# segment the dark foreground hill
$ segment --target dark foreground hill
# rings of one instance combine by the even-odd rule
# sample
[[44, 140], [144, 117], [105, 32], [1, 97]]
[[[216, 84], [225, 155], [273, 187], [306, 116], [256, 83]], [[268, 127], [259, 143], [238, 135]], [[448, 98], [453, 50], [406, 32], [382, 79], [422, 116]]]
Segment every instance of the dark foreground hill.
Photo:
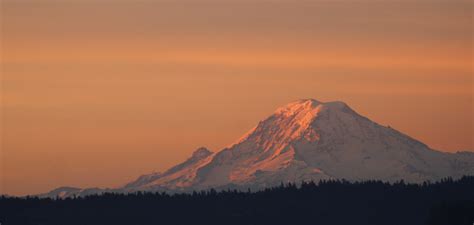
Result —
[[474, 221], [474, 177], [464, 177], [458, 180], [446, 179], [436, 183], [408, 184], [401, 182], [392, 184], [374, 181], [352, 183], [344, 181], [322, 181], [317, 183], [289, 184], [256, 192], [224, 191], [218, 192], [214, 190], [184, 194], [147, 193], [121, 194], [108, 193], [104, 195], [62, 199], [18, 198], [0, 197], [0, 221], [2, 225], [124, 225], [170, 224], [239, 225], [297, 225], [301, 224], [322, 225], [339, 224], [414, 225], [472, 225]]

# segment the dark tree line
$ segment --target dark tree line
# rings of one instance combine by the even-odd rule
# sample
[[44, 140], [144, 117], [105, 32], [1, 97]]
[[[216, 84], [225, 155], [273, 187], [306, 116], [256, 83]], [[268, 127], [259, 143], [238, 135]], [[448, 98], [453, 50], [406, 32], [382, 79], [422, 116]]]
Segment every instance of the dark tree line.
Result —
[[348, 225], [352, 224], [373, 225], [474, 225], [474, 177], [464, 177], [458, 180], [446, 179], [435, 183], [407, 184], [402, 181], [392, 184], [376, 181], [357, 182], [353, 183], [345, 181], [323, 181], [316, 183], [288, 184], [255, 192], [237, 191], [233, 190], [221, 191], [212, 190], [182, 194], [148, 193], [118, 194], [110, 193], [100, 195], [63, 199], [51, 199], [0, 197], [0, 221], [2, 225], [146, 225], [151, 224], [180, 225], [193, 224], [214, 225], [322, 225]]

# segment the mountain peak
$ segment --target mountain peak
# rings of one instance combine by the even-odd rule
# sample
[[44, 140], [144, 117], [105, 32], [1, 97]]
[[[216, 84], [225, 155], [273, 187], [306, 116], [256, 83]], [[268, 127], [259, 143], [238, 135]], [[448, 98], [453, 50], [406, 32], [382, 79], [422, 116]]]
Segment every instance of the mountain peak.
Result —
[[342, 110], [343, 109], [350, 108], [345, 102], [339, 101], [334, 101], [330, 102], [324, 103], [324, 106], [327, 108]]
[[199, 148], [193, 152], [192, 157], [193, 158], [204, 158], [212, 154], [213, 152], [208, 149], [204, 147], [201, 147]]
[[352, 111], [349, 106], [345, 103], [341, 101], [323, 102], [313, 99], [301, 99], [290, 103], [284, 106], [279, 108], [275, 111], [275, 115], [280, 115], [287, 117], [293, 117], [299, 115], [306, 115], [305, 118], [317, 115], [320, 111], [324, 111], [328, 110], [333, 111], [339, 111], [341, 110]]
[[322, 102], [315, 99], [309, 98], [305, 99], [300, 99], [294, 102], [294, 103], [307, 104], [318, 104], [322, 103]]
[[307, 112], [313, 110], [318, 106], [322, 104], [323, 103], [314, 99], [302, 99], [290, 103], [284, 106], [277, 109], [275, 113], [276, 114], [280, 114], [288, 116], [291, 116], [303, 111]]

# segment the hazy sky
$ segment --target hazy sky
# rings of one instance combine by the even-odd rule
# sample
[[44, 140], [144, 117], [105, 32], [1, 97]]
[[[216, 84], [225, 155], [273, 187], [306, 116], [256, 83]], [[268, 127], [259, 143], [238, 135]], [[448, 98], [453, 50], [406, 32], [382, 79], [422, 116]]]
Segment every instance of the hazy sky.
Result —
[[336, 0], [332, 1], [248, 0], [170, 0], [166, 1], [106, 0], [1, 0], [1, 7], [1, 85], [1, 110], [0, 193], [21, 194], [44, 192], [60, 186], [96, 187], [119, 186], [141, 174], [163, 170], [185, 159], [198, 147], [206, 146], [216, 152], [234, 141], [280, 106], [299, 98], [313, 98], [323, 101], [341, 100], [347, 103], [356, 111], [383, 125], [389, 125], [437, 149], [445, 151], [473, 150], [473, 1], [443, 0]]

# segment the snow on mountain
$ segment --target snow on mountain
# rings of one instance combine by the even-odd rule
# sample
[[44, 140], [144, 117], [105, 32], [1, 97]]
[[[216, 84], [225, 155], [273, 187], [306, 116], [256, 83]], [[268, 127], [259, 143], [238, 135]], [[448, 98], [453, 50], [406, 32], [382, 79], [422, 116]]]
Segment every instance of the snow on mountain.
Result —
[[117, 190], [123, 192], [142, 190], [150, 191], [175, 190], [195, 190], [233, 185], [259, 188], [277, 185], [283, 182], [299, 182], [305, 180], [336, 179], [361, 180], [374, 179], [386, 181], [396, 181], [402, 179], [411, 182], [421, 182], [427, 180], [437, 180], [449, 176], [455, 178], [465, 175], [474, 175], [474, 153], [467, 152], [459, 153], [445, 153], [433, 150], [426, 145], [389, 127], [382, 126], [358, 114], [343, 102], [331, 102], [323, 103], [311, 98], [294, 102], [276, 110], [274, 114], [262, 121], [254, 128], [232, 145], [216, 153], [201, 148], [194, 152], [191, 158], [163, 173], [154, 173], [145, 175]]

